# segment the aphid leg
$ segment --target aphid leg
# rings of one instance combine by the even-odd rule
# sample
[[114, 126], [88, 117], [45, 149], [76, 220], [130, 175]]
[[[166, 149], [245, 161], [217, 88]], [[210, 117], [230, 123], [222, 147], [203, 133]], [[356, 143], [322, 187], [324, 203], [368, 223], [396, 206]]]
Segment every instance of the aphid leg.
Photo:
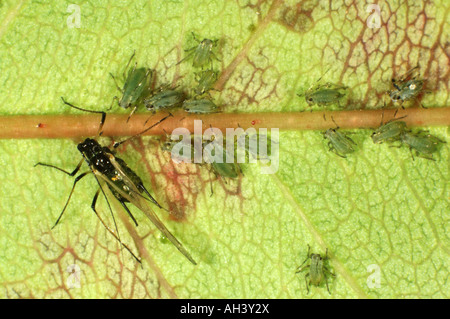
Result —
[[119, 101], [119, 98], [116, 96], [113, 97], [110, 107], [106, 110], [109, 111], [112, 109], [112, 108], [114, 104], [114, 103], [116, 100]]
[[122, 87], [121, 89], [117, 82], [115, 76], [111, 73], [109, 73], [112, 78], [113, 79], [117, 89], [122, 93], [123, 93]]
[[328, 280], [326, 275], [325, 277], [325, 281], [328, 293], [331, 295], [331, 293], [329, 289]]
[[116, 142], [113, 144], [113, 148], [115, 149], [120, 145], [128, 141], [129, 140], [140, 136], [149, 130], [162, 122], [168, 118], [168, 117], [173, 116], [170, 112], [169, 115], [168, 115], [152, 125], [141, 132], [135, 135], [125, 139], [124, 140], [120, 142]]
[[332, 115], [331, 118], [333, 122], [336, 126], [336, 129], [339, 129], [340, 128], [336, 122], [335, 121]]
[[124, 201], [120, 200], [119, 201], [124, 208], [135, 224], [137, 227], [138, 225], [138, 224], [136, 220], [126, 205]]
[[[131, 62], [135, 55], [135, 51], [134, 51], [127, 64], [123, 72], [123, 78], [126, 79], [126, 75], [125, 73], [129, 66]], [[136, 61], [133, 71], [136, 69], [137, 62]]]
[[211, 173], [209, 170], [210, 180], [210, 187], [211, 193], [210, 197], [214, 196], [213, 195], [213, 187], [211, 175]]
[[301, 265], [297, 267], [297, 269], [296, 273], [298, 273], [309, 267], [309, 265], [302, 268], [302, 267], [307, 261], [311, 256], [310, 255], [310, 246], [308, 243], [308, 248], [307, 257]]
[[332, 148], [334, 149], [329, 149], [332, 151], [337, 155], [343, 158], [346, 158], [346, 156], [341, 154], [340, 153], [335, 150], [337, 149]]
[[310, 273], [309, 273], [305, 275], [305, 282], [307, 290], [307, 294], [309, 294], [310, 291], [309, 286], [311, 285], [311, 281], [310, 279], [308, 283], [308, 278], [310, 275]]
[[[216, 56], [214, 52], [211, 51], [210, 54], [211, 52], [211, 56], [213, 56], [217, 61], [221, 62], [221, 60]], [[211, 69], [213, 69], [212, 66], [212, 58], [211, 61]]]
[[[128, 123], [132, 115], [133, 115], [137, 108], [137, 104], [132, 110], [129, 115], [126, 121], [126, 123]], [[145, 122], [144, 125], [146, 124]]]
[[73, 186], [70, 193], [65, 205], [57, 220], [54, 225], [51, 229], [54, 229], [59, 222], [67, 207], [70, 201], [71, 197], [73, 193], [77, 183], [85, 176], [90, 173], [93, 173], [90, 171], [86, 171], [88, 172], [85, 172], [76, 177], [74, 181]]
[[413, 148], [411, 147], [409, 147], [411, 155], [413, 162], [415, 159], [413, 153]]
[[336, 277], [336, 274], [335, 274], [328, 269], [327, 267], [323, 267], [324, 271], [331, 275], [331, 276]]
[[51, 168], [54, 168], [70, 176], [75, 176], [76, 174], [79, 170], [81, 166], [84, 161], [84, 157], [78, 164], [74, 170], [70, 173], [60, 168], [53, 165], [43, 163], [39, 162], [34, 165], [34, 167], [39, 166], [37, 165], [49, 167]]
[[397, 82], [393, 77], [391, 80], [393, 86], [399, 91], [401, 90], [400, 87], [395, 83]]
[[194, 33], [195, 32], [191, 32], [192, 35], [194, 40], [199, 43], [201, 43], [201, 41], [197, 39]]
[[101, 222], [107, 231], [124, 247], [132, 256], [137, 262], [141, 263], [141, 261], [131, 250], [126, 244], [122, 242], [118, 235], [115, 234], [106, 224], [95, 209], [96, 203], [100, 192], [99, 188], [94, 196], [93, 201], [91, 205], [91, 207], [97, 217]]

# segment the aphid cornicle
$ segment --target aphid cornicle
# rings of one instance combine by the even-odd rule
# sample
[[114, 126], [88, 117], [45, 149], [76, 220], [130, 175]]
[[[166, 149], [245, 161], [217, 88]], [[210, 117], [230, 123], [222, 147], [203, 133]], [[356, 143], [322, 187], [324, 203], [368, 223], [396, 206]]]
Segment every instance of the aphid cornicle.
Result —
[[[118, 200], [137, 226], [136, 220], [126, 205], [126, 203], [131, 203], [144, 213], [149, 220], [154, 224], [191, 263], [197, 264], [179, 241], [172, 234], [165, 226], [147, 202], [150, 201], [160, 208], [162, 207], [150, 194], [145, 187], [139, 177], [132, 169], [128, 167], [125, 161], [115, 156], [113, 152], [107, 147], [103, 147], [94, 139], [88, 138], [76, 146], [82, 155], [82, 159], [72, 173], [52, 165], [41, 163], [35, 164], [57, 169], [71, 176], [75, 176], [78, 172], [83, 162], [86, 162], [91, 170], [81, 174], [76, 177], [68, 199], [53, 228], [57, 225], [66, 209], [76, 185], [83, 177], [91, 173], [93, 174], [99, 186], [99, 188], [94, 197], [91, 207], [106, 228], [120, 243], [124, 247], [129, 251], [136, 260], [140, 261], [120, 239], [118, 235], [118, 230], [116, 225], [117, 235], [107, 227], [95, 209], [97, 199], [101, 191], [107, 201], [109, 207], [109, 202], [105, 192], [104, 185], [106, 184], [114, 197]], [[102, 114], [102, 118], [99, 128], [98, 135], [100, 135], [106, 116], [104, 112], [86, 110], [75, 106], [67, 102], [63, 99], [64, 103], [69, 106], [86, 112]], [[158, 124], [167, 118], [167, 116], [153, 125], [152, 127]], [[115, 220], [111, 210], [111, 214], [115, 224]]]
[[383, 113], [381, 122], [379, 127], [372, 133], [371, 137], [374, 144], [378, 144], [386, 142], [392, 142], [399, 141], [402, 135], [407, 129], [406, 122], [399, 120], [405, 117], [391, 119], [391, 120], [383, 124], [383, 119], [384, 113]]
[[[146, 68], [137, 68], [137, 63], [135, 63], [134, 68], [129, 69], [127, 77], [123, 72], [124, 83], [122, 88], [118, 85], [114, 76], [110, 72], [110, 74], [114, 81], [118, 90], [122, 93], [122, 97], [120, 99], [117, 97], [113, 98], [118, 100], [118, 105], [123, 108], [133, 107], [127, 121], [128, 121], [139, 105], [144, 97], [148, 94], [149, 83], [152, 77], [153, 73], [152, 69]], [[125, 69], [128, 69], [128, 67], [135, 54], [133, 53]]]
[[209, 61], [211, 64], [212, 69], [212, 60], [213, 56], [216, 60], [219, 60], [215, 55], [213, 51], [214, 48], [217, 44], [218, 40], [202, 39], [204, 40], [200, 41], [195, 37], [194, 33], [192, 33], [194, 40], [198, 42], [198, 45], [184, 51], [188, 52], [185, 58], [178, 62], [177, 65], [186, 60], [192, 57], [193, 61], [192, 65], [196, 68], [200, 67], [203, 68]]
[[333, 122], [336, 124], [336, 128], [331, 128], [323, 133], [324, 138], [328, 140], [329, 150], [334, 152], [336, 154], [341, 157], [346, 158], [346, 154], [352, 153], [355, 151], [355, 147], [356, 143], [350, 138], [346, 134], [339, 131], [339, 127], [336, 123], [332, 117]]
[[[325, 257], [323, 257], [319, 254], [310, 253], [310, 246], [308, 245], [307, 257], [303, 263], [298, 267], [296, 273], [299, 273], [308, 268], [310, 269], [310, 272], [305, 275], [305, 281], [308, 295], [309, 293], [309, 287], [311, 284], [316, 286], [320, 286], [323, 281], [325, 281], [328, 292], [331, 294], [329, 289], [327, 275], [332, 275], [333, 277], [337, 276], [326, 267], [325, 263], [328, 259], [328, 249], [326, 249]], [[311, 259], [310, 264], [303, 266], [308, 260]]]
[[419, 66], [416, 66], [404, 74], [401, 78], [397, 79], [391, 79], [394, 89], [387, 92], [391, 100], [395, 103], [400, 103], [401, 107], [404, 108], [403, 103], [410, 100], [416, 99], [423, 89], [425, 81], [422, 79], [418, 79], [418, 75], [412, 76], [417, 70]]
[[437, 152], [441, 143], [447, 143], [438, 138], [426, 132], [420, 132], [414, 133], [410, 131], [405, 131], [401, 136], [401, 141], [405, 144], [410, 148], [411, 154], [413, 150], [415, 151], [417, 156], [430, 160], [434, 160], [433, 153]]

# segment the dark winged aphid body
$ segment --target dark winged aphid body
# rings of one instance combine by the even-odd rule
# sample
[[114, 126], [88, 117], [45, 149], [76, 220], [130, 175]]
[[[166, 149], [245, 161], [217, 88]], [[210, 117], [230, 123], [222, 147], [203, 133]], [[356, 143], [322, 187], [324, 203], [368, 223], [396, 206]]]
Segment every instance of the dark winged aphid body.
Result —
[[[329, 150], [334, 152], [336, 154], [341, 157], [346, 158], [346, 154], [353, 153], [355, 150], [356, 143], [349, 137], [346, 134], [339, 131], [339, 126], [335, 123], [337, 128], [331, 128], [323, 133], [325, 139], [329, 140], [328, 141]], [[334, 123], [334, 118], [333, 121]]]
[[[334, 277], [336, 276], [326, 267], [325, 263], [328, 259], [328, 250], [327, 248], [325, 257], [323, 257], [319, 254], [310, 253], [310, 246], [308, 245], [307, 257], [303, 263], [298, 267], [296, 273], [300, 273], [309, 267], [309, 272], [305, 276], [305, 281], [308, 295], [309, 293], [309, 287], [311, 284], [315, 286], [319, 286], [324, 280], [328, 291], [330, 293], [328, 282], [327, 275], [331, 275]], [[304, 264], [310, 259], [310, 263], [306, 265]]]
[[200, 42], [195, 36], [193, 32], [192, 34], [194, 39], [198, 44], [198, 45], [184, 51], [188, 52], [185, 58], [178, 62], [178, 64], [192, 57], [193, 63], [192, 62], [193, 67], [198, 68], [203, 68], [207, 63], [211, 63], [212, 67], [212, 60], [213, 56], [216, 60], [218, 60], [213, 51], [214, 48], [217, 44], [217, 40], [204, 39]]
[[430, 160], [434, 160], [433, 157], [433, 153], [437, 152], [439, 148], [440, 144], [447, 142], [441, 140], [434, 136], [426, 132], [422, 132], [414, 133], [410, 131], [405, 131], [401, 137], [401, 141], [409, 147], [411, 152], [415, 152], [417, 156]]
[[[138, 175], [121, 159], [115, 156], [113, 151], [106, 147], [102, 147], [95, 139], [87, 138], [77, 146], [83, 157], [73, 172], [69, 173], [59, 168], [52, 165], [40, 163], [35, 164], [55, 168], [71, 176], [75, 176], [78, 172], [84, 160], [91, 170], [78, 175], [75, 179], [70, 195], [54, 227], [58, 224], [69, 202], [77, 182], [89, 173], [93, 173], [100, 188], [95, 195], [91, 207], [110, 233], [139, 261], [139, 260], [126, 245], [122, 243], [118, 235], [117, 225], [116, 228], [117, 235], [106, 226], [101, 219], [95, 208], [96, 203], [100, 190], [105, 197], [109, 207], [109, 202], [106, 196], [104, 185], [106, 184], [114, 197], [118, 200], [131, 218], [137, 226], [136, 220], [128, 208], [126, 204], [131, 203], [146, 215], [150, 220], [192, 264], [197, 264], [179, 241], [172, 235], [149, 205], [148, 200], [160, 208], [162, 207], [150, 194], [144, 186]], [[63, 100], [65, 104], [81, 110], [93, 113], [102, 113], [102, 120], [99, 129], [99, 136], [105, 119], [106, 114], [102, 112], [91, 111], [79, 108]], [[111, 209], [111, 214], [115, 224], [115, 220]], [[159, 124], [162, 120], [152, 126]]]
[[[116, 84], [118, 90], [122, 93], [122, 97], [120, 99], [116, 97], [114, 98], [118, 100], [118, 105], [123, 108], [133, 107], [128, 120], [142, 102], [142, 98], [146, 96], [148, 93], [149, 84], [151, 80], [153, 73], [152, 69], [146, 68], [138, 68], [136, 63], [133, 68], [129, 69], [127, 76], [123, 73], [124, 83], [122, 88], [118, 85], [114, 76], [110, 74], [114, 80]], [[127, 70], [128, 67], [135, 54], [133, 53], [126, 67]]]
[[403, 103], [410, 100], [416, 99], [423, 89], [425, 81], [422, 79], [418, 79], [418, 75], [412, 76], [418, 70], [418, 66], [416, 66], [403, 75], [400, 79], [392, 79], [393, 90], [388, 91], [388, 95], [394, 103], [399, 103], [403, 109]]

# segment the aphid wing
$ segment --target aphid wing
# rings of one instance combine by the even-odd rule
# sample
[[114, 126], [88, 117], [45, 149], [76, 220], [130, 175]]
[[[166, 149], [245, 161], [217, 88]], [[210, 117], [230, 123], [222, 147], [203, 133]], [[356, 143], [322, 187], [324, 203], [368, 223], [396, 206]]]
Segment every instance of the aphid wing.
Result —
[[129, 187], [130, 191], [126, 192], [115, 184], [110, 180], [103, 177], [102, 178], [121, 195], [143, 212], [150, 220], [172, 243], [185, 257], [195, 265], [197, 264], [181, 243], [176, 238], [165, 226], [159, 218], [145, 200], [145, 199], [140, 193], [136, 186], [128, 177], [124, 172], [122, 168], [118, 162], [112, 157], [110, 159], [111, 162], [123, 179], [124, 183]]

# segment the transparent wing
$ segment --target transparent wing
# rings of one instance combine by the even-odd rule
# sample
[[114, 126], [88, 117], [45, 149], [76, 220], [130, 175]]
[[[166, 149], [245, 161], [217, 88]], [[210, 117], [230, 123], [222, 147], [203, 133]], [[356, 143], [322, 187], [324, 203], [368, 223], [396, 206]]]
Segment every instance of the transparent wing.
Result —
[[143, 212], [147, 217], [172, 243], [190, 262], [196, 265], [195, 261], [180, 242], [178, 240], [166, 227], [153, 210], [146, 201], [144, 197], [140, 193], [136, 186], [128, 177], [125, 173], [120, 165], [115, 159], [113, 155], [110, 155], [110, 160], [125, 184], [130, 190], [126, 192], [120, 188], [112, 181], [107, 178], [99, 172], [94, 171], [95, 175], [99, 177], [103, 180], [121, 195]]

